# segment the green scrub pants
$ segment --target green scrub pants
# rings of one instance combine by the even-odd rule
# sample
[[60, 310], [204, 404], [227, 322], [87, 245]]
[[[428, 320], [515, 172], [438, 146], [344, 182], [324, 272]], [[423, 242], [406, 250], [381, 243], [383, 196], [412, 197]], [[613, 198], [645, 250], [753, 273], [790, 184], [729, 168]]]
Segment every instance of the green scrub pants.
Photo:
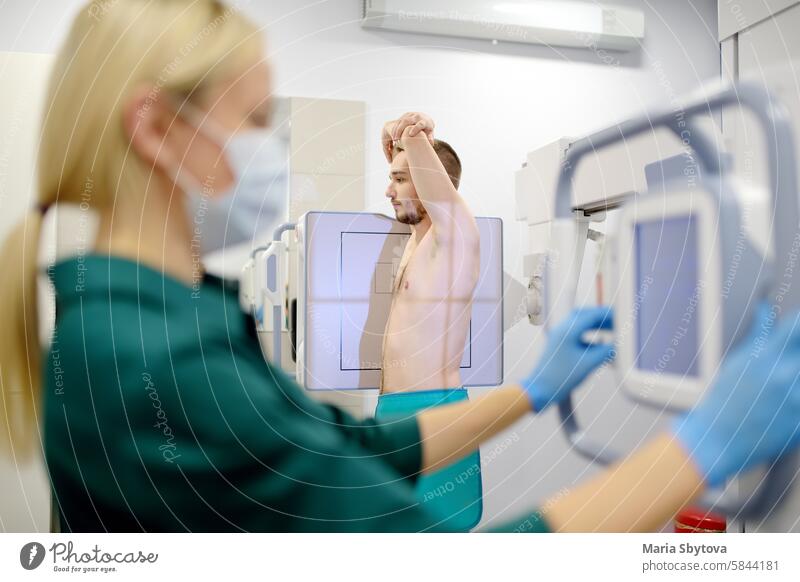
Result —
[[[482, 513], [482, 484], [479, 452], [476, 451], [464, 458], [433, 473], [419, 476], [416, 487], [417, 495], [421, 506], [435, 514], [443, 516], [443, 525], [449, 528], [460, 530], [468, 530], [475, 527], [480, 521]], [[383, 422], [393, 419], [408, 417], [428, 408], [468, 400], [468, 391], [462, 388], [383, 394], [379, 398], [374, 418]]]

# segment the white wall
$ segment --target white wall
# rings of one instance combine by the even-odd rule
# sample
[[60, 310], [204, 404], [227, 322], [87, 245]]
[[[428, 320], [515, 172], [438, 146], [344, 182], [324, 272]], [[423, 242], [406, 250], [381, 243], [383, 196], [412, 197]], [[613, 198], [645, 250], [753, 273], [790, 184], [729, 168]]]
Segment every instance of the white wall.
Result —
[[[436, 121], [438, 136], [450, 142], [460, 154], [464, 168], [461, 191], [477, 214], [499, 216], [505, 220], [505, 271], [511, 276], [505, 311], [511, 321], [519, 305], [524, 228], [514, 222], [513, 172], [520, 166], [527, 152], [564, 135], [579, 135], [657, 104], [667, 105], [676, 96], [719, 74], [715, 0], [615, 0], [616, 4], [639, 6], [646, 12], [646, 39], [641, 49], [632, 53], [605, 53], [588, 49], [560, 49], [362, 30], [359, 25], [361, 0], [272, 0], [247, 3], [245, 10], [268, 29], [268, 51], [276, 69], [276, 91], [284, 95], [364, 100], [368, 105], [367, 140], [375, 146], [367, 151], [367, 210], [389, 212], [383, 196], [387, 170], [377, 141], [383, 121], [410, 110], [428, 111]], [[485, 513], [490, 517], [513, 514], [586, 476], [593, 470], [567, 451], [552, 412], [540, 418], [521, 421], [505, 437], [484, 448]], [[12, 0], [1, 5], [0, 51], [54, 52], [70, 17], [81, 3], [72, 0]], [[584, 392], [585, 399], [581, 407], [588, 422], [603, 409], [602, 419], [594, 426], [603, 436], [634, 443], [656, 419], [654, 415], [638, 414], [634, 423], [628, 419], [634, 408], [613, 395], [614, 385], [607, 375]], [[535, 329], [521, 321], [507, 331], [505, 349], [507, 380], [517, 380], [530, 370], [542, 343]]]

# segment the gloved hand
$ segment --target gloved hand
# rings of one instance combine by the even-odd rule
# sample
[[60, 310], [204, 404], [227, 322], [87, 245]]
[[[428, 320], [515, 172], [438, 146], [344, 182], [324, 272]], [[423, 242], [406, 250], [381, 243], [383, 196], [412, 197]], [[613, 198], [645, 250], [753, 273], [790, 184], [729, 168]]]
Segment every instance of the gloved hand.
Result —
[[562, 401], [593, 371], [604, 362], [613, 359], [614, 353], [612, 344], [591, 344], [584, 342], [581, 336], [586, 332], [595, 329], [612, 329], [612, 309], [605, 307], [575, 309], [569, 316], [550, 332], [547, 345], [535, 369], [521, 384], [528, 396], [534, 411], [541, 412], [551, 404]]
[[747, 469], [776, 458], [800, 443], [800, 321], [797, 313], [788, 314], [777, 324], [768, 305], [762, 304], [758, 309], [748, 337], [727, 356], [706, 396], [693, 410], [673, 422], [672, 431], [694, 462], [709, 486], [720, 486], [729, 478]]

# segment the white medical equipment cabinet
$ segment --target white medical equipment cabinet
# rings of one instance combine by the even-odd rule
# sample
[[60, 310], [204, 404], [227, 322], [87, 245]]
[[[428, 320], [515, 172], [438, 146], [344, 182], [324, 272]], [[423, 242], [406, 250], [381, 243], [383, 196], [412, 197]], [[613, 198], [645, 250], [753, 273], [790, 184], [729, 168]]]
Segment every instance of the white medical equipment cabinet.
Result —
[[[686, 411], [702, 397], [728, 350], [749, 330], [753, 308], [763, 300], [779, 306], [780, 314], [800, 306], [800, 284], [791, 281], [793, 272], [800, 266], [800, 218], [793, 135], [785, 110], [762, 87], [744, 84], [714, 88], [677, 108], [656, 112], [616, 125], [573, 142], [562, 142], [547, 252], [528, 257], [526, 267], [529, 283], [528, 313], [533, 324], [557, 322], [574, 306], [587, 241], [604, 238], [604, 281], [606, 301], [614, 305], [616, 359], [614, 366], [620, 386], [634, 401], [663, 410]], [[602, 150], [658, 128], [668, 128], [687, 149], [684, 154], [649, 165], [648, 191], [619, 199], [580, 204], [580, 194], [572, 195], [576, 168], [583, 158], [602, 154]], [[730, 106], [742, 106], [755, 116], [766, 138], [770, 175], [769, 189], [745, 188], [729, 171], [729, 157], [718, 149], [715, 138], [699, 124], [697, 118]], [[717, 492], [703, 502], [740, 519], [772, 511], [789, 490], [798, 467], [796, 454], [771, 462], [756, 491], [735, 499]], [[593, 441], [578, 424], [572, 400], [560, 404], [561, 426], [574, 451], [595, 462], [608, 465], [624, 456], [604, 443]], [[622, 208], [617, 232], [601, 235], [590, 226], [605, 219], [608, 208]], [[767, 224], [767, 232], [754, 232], [753, 223]], [[681, 168], [698, 167], [689, 180]], [[744, 208], [742, 199], [758, 199], [758, 203]]]
[[[254, 314], [262, 350], [269, 361], [277, 363], [309, 391], [376, 389], [380, 386], [383, 338], [392, 298], [393, 281], [410, 231], [409, 227], [381, 214], [354, 212], [307, 212], [294, 224], [285, 224], [277, 229], [272, 243], [254, 251], [242, 273], [240, 297], [242, 308]], [[465, 386], [492, 386], [501, 384], [503, 379], [502, 221], [498, 218], [477, 217], [480, 236], [480, 273], [473, 299], [471, 320], [461, 365], [462, 380]]]

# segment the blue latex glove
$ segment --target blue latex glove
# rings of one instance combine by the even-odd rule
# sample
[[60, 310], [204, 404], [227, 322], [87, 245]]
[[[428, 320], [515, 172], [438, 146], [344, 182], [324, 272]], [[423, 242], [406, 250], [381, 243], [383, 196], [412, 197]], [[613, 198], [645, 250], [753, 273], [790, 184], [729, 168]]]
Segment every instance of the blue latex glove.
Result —
[[534, 411], [538, 412], [542, 411], [552, 404], [564, 400], [585, 378], [605, 361], [610, 361], [614, 355], [613, 344], [590, 344], [583, 341], [581, 336], [587, 331], [612, 328], [612, 310], [607, 307], [575, 309], [569, 316], [550, 332], [547, 345], [536, 368], [521, 384], [528, 396]]
[[749, 336], [728, 355], [706, 396], [692, 411], [674, 421], [671, 429], [711, 487], [722, 485], [729, 478], [743, 471], [776, 458], [800, 443], [800, 321], [796, 312], [776, 323], [768, 305], [764, 304], [758, 308]]

